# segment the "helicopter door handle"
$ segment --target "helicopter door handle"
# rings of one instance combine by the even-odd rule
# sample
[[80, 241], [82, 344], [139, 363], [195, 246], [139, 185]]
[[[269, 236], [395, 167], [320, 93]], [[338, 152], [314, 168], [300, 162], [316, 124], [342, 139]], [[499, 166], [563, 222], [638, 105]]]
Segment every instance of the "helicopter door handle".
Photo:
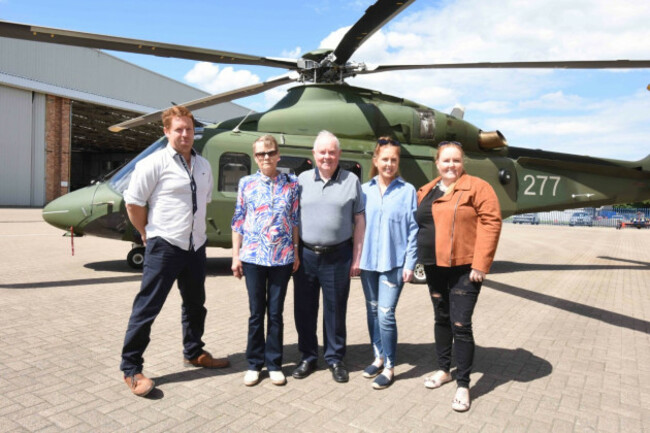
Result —
[[216, 223], [215, 223], [213, 218], [209, 218], [207, 219], [210, 225], [214, 228], [218, 235], [222, 234], [221, 233], [220, 229], [217, 227]]
[[91, 204], [94, 206], [99, 206], [106, 205], [107, 207], [107, 211], [110, 213], [112, 213], [113, 208], [114, 204], [114, 201], [108, 201], [104, 202], [99, 202]]

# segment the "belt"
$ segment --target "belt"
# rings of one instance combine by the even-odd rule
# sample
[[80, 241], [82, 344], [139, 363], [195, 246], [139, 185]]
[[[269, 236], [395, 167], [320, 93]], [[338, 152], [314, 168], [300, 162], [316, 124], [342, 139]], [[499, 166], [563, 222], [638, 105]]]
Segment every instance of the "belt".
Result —
[[319, 245], [314, 245], [301, 241], [302, 245], [306, 248], [312, 251], [316, 254], [326, 254], [334, 252], [342, 248], [347, 246], [352, 245], [352, 238], [338, 244], [332, 245], [323, 246]]

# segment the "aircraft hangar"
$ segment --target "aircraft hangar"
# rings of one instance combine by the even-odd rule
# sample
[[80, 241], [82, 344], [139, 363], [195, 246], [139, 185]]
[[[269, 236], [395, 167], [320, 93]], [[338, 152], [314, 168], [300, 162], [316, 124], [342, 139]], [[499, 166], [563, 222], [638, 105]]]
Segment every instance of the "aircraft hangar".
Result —
[[[130, 159], [162, 135], [162, 124], [158, 123], [116, 133], [109, 132], [107, 127], [141, 114], [162, 109], [174, 103], [180, 103], [208, 96], [205, 92], [132, 64], [100, 50], [10, 39], [0, 38], [0, 206], [39, 207], [66, 193], [87, 185], [93, 180], [111, 171]], [[246, 114], [249, 110], [234, 103], [226, 103], [196, 111], [195, 116], [203, 121], [214, 122]]]

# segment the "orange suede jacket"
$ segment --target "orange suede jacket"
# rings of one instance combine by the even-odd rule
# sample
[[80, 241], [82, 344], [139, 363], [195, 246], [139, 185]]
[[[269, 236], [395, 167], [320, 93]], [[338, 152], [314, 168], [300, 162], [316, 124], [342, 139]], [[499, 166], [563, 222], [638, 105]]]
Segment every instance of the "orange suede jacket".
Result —
[[[481, 179], [467, 174], [462, 174], [454, 186], [453, 191], [438, 199], [432, 204], [432, 211], [435, 227], [436, 265], [446, 267], [470, 264], [472, 268], [488, 273], [493, 262], [500, 234], [502, 221], [499, 203], [496, 195], [490, 184]], [[440, 181], [440, 176], [419, 189], [417, 195], [419, 204], [422, 200], [435, 186]]]

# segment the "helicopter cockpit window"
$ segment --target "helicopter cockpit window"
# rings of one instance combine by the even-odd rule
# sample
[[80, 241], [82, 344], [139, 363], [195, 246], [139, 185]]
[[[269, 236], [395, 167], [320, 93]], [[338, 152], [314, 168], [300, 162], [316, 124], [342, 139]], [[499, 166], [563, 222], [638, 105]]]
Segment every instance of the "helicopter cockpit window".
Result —
[[363, 182], [362, 177], [362, 170], [361, 166], [358, 162], [354, 161], [340, 160], [339, 162], [339, 166], [343, 169], [347, 170], [353, 173], [358, 177], [361, 182]]
[[282, 155], [277, 165], [277, 170], [283, 173], [292, 173], [298, 176], [303, 172], [313, 168], [313, 164], [310, 159], [306, 158], [287, 156]]
[[219, 163], [219, 175], [218, 190], [222, 192], [237, 192], [239, 180], [243, 177], [250, 174], [251, 164], [250, 156], [242, 153], [224, 153], [221, 157]]
[[167, 143], [167, 137], [160, 137], [162, 138], [152, 144], [124, 166], [109, 179], [109, 183], [115, 191], [121, 194], [126, 190], [129, 184], [131, 175], [135, 167], [136, 163], [148, 156], [166, 147]]

